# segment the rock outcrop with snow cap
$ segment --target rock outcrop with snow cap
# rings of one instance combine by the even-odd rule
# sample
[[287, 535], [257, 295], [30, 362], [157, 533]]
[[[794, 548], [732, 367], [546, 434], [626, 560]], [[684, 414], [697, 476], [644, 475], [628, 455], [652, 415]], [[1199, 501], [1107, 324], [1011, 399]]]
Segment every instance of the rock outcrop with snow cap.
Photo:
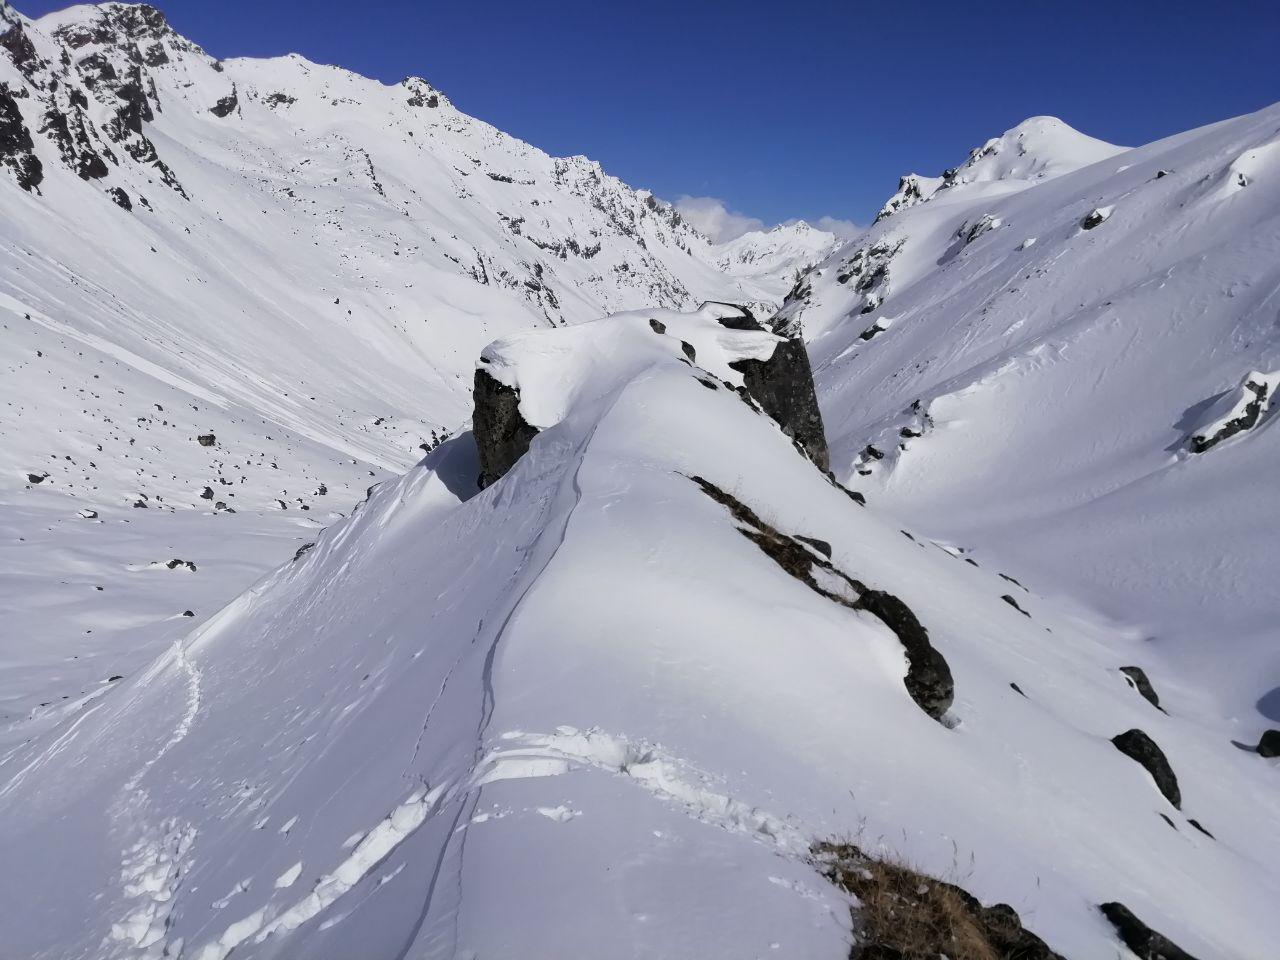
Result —
[[565, 329], [522, 334], [492, 343], [481, 354], [475, 375], [473, 423], [481, 468], [481, 487], [497, 481], [526, 452], [535, 435], [560, 422], [577, 403], [600, 400], [650, 366], [680, 365], [708, 388], [734, 390], [773, 419], [824, 472], [828, 466], [827, 449], [807, 358], [802, 342], [781, 337], [764, 328], [745, 307], [708, 302], [692, 313], [654, 310], [632, 312]]

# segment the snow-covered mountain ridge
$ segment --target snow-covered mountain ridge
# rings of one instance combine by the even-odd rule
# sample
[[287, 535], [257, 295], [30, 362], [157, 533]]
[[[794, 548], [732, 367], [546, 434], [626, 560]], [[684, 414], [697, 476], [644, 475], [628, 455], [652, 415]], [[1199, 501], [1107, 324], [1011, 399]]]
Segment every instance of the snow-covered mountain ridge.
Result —
[[[653, 350], [577, 351], [582, 327], [496, 345], [485, 354], [532, 401], [526, 416], [545, 425], [503, 478], [479, 492], [476, 437], [454, 437], [222, 612], [54, 734], [20, 749], [4, 767], [0, 851], [28, 869], [0, 873], [5, 942], [26, 957], [336, 957], [845, 956], [860, 943], [857, 904], [821, 876], [810, 846], [844, 836], [943, 873], [958, 870], [983, 903], [1008, 902], [1061, 957], [1105, 957], [1120, 948], [1101, 906], [1118, 902], [1199, 957], [1263, 957], [1276, 936], [1275, 834], [1255, 831], [1260, 810], [1275, 809], [1270, 770], [1188, 717], [1182, 688], [1160, 689], [1160, 709], [1130, 684], [1132, 642], [946, 547], [913, 535], [824, 475], [730, 378], [736, 358], [764, 357], [769, 335], [736, 336], [734, 311], [711, 308], [693, 316], [661, 311], [599, 321], [598, 340], [648, 338]], [[706, 367], [675, 342], [699, 330]], [[1134, 748], [1153, 739], [1170, 775]], [[934, 654], [924, 687], [917, 669]]]
[[[0, 2], [0, 338], [0, 431], [8, 461], [0, 480], [0, 904], [0, 955], [150, 960], [688, 957], [895, 957], [868, 921], [876, 905], [839, 872], [870, 876], [867, 857], [914, 866], [888, 903], [890, 926], [944, 877], [975, 897], [967, 909], [1020, 942], [1000, 960], [1271, 960], [1280, 937], [1280, 663], [1274, 587], [1275, 390], [1280, 386], [1280, 106], [1127, 151], [1037, 117], [988, 142], [935, 182], [911, 177], [867, 235], [838, 246], [799, 223], [714, 248], [657, 199], [615, 181], [586, 159], [554, 159], [459, 112], [423, 79], [387, 86], [299, 59], [213, 61], [145, 6], [81, 7], [31, 23]], [[916, 960], [991, 960], [992, 952], [943, 935]], [[776, 302], [782, 276], [792, 292], [767, 328], [740, 305]]]
[[[0, 653], [14, 668], [0, 683], [0, 730], [33, 715], [50, 722], [220, 607], [356, 502], [373, 480], [399, 473], [469, 417], [472, 363], [483, 346], [499, 335], [647, 306], [690, 307], [707, 298], [776, 305], [790, 280], [727, 276], [716, 263], [719, 253], [665, 202], [627, 186], [584, 157], [554, 158], [454, 109], [446, 96], [418, 77], [390, 86], [295, 56], [217, 61], [179, 34], [149, 5], [78, 6], [32, 22], [0, 2], [0, 322], [4, 340], [0, 427], [4, 582], [20, 602]], [[168, 575], [173, 558], [196, 565], [189, 576]]]

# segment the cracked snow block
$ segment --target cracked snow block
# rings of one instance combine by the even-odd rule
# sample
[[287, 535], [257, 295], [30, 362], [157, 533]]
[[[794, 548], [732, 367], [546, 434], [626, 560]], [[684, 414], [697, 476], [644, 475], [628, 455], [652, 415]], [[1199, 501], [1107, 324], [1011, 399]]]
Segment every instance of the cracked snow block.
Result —
[[954, 700], [954, 680], [948, 664], [942, 654], [933, 647], [926, 630], [906, 604], [895, 595], [868, 587], [844, 573], [831, 562], [831, 546], [826, 540], [782, 533], [761, 518], [740, 500], [701, 477], [689, 477], [709, 497], [727, 508], [738, 524], [738, 531], [758, 547], [787, 573], [821, 596], [850, 609], [867, 612], [875, 617], [895, 635], [904, 648], [908, 665], [904, 684], [913, 701], [931, 718], [940, 722]]
[[1151, 704], [1162, 711], [1167, 713], [1160, 704], [1158, 696], [1143, 669], [1136, 666], [1125, 666], [1119, 668], [1120, 672], [1125, 675], [1132, 687]]
[[1280, 757], [1280, 730], [1274, 729], [1269, 729], [1263, 733], [1256, 748], [1259, 755], [1267, 758]]
[[1218, 414], [1213, 420], [1190, 437], [1188, 447], [1193, 454], [1201, 454], [1222, 442], [1238, 434], [1252, 429], [1258, 424], [1263, 413], [1269, 406], [1277, 386], [1280, 382], [1280, 372], [1265, 372], [1253, 371], [1246, 375], [1236, 390], [1213, 408], [1211, 415]]
[[1150, 774], [1159, 790], [1176, 809], [1181, 809], [1181, 795], [1177, 779], [1167, 758], [1161, 749], [1145, 732], [1135, 728], [1114, 737], [1111, 742], [1121, 752], [1138, 763]]
[[481, 469], [478, 484], [483, 489], [500, 479], [529, 448], [530, 444], [539, 431], [525, 420], [519, 408], [520, 396], [518, 389], [502, 383], [482, 368], [476, 368], [473, 395], [474, 406], [473, 425]]
[[1159, 933], [1151, 929], [1119, 901], [1101, 904], [1099, 908], [1116, 930], [1124, 944], [1141, 960], [1197, 960], [1193, 956]]

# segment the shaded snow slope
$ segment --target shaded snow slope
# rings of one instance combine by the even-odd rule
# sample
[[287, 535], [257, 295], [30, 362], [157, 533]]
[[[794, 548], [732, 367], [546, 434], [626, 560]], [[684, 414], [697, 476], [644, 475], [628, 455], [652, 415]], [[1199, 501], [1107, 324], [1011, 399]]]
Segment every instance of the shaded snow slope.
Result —
[[[618, 377], [610, 391], [581, 393], [500, 482], [477, 494], [471, 435], [451, 439], [287, 564], [126, 681], [0, 766], [1, 940], [21, 957], [444, 957], [713, 956], [846, 957], [850, 944], [849, 904], [806, 860], [811, 840], [848, 835], [941, 872], [955, 871], [979, 898], [1011, 902], [1031, 928], [1067, 957], [1105, 957], [1121, 949], [1096, 904], [1118, 900], [1199, 957], [1265, 958], [1280, 935], [1277, 833], [1257, 827], [1278, 814], [1271, 769], [1190, 720], [1183, 688], [1161, 689], [1163, 714], [1131, 689], [1118, 667], [1146, 660], [1143, 646], [901, 529], [872, 504], [864, 508], [812, 466], [772, 421], [681, 363], [595, 358]], [[915, 615], [954, 674], [955, 701], [939, 723], [915, 705], [904, 684], [904, 648], [883, 621], [843, 599], [847, 590], [892, 594]], [[1180, 811], [1110, 738], [1141, 727], [1165, 752], [1182, 788]], [[809, 573], [775, 559], [780, 545], [808, 557]], [[578, 382], [583, 355], [566, 351], [565, 379]]]
[[1276, 369], [1280, 348], [1280, 107], [1272, 107], [1101, 160], [1010, 193], [993, 194], [977, 183], [936, 192], [933, 199], [890, 215], [808, 275], [775, 322], [802, 328], [809, 345], [837, 475], [865, 482], [874, 500], [936, 536], [1003, 557], [1035, 575], [1034, 580], [1106, 611], [1145, 637], [1161, 679], [1196, 689], [1198, 715], [1228, 738], [1255, 744], [1262, 729], [1280, 720], [1280, 650], [1273, 579], [1274, 533], [1280, 521], [1272, 480], [1280, 466], [1280, 434], [1271, 429], [1269, 400], [1252, 426], [1200, 455], [1191, 454], [1192, 439], [1243, 403], [1246, 380]]
[[[1, 584], [15, 605], [0, 644], [0, 750], [68, 703], [79, 702], [180, 634], [187, 609], [200, 621], [351, 508], [371, 482], [403, 471], [468, 417], [472, 367], [481, 347], [499, 335], [591, 319], [605, 312], [652, 305], [687, 307], [709, 297], [776, 304], [782, 297], [719, 270], [716, 250], [664, 202], [627, 186], [584, 157], [554, 158], [456, 110], [445, 96], [417, 77], [390, 86], [298, 57], [217, 61], [173, 31], [154, 7], [124, 5], [80, 6], [31, 22], [0, 2], [0, 444]], [[177, 582], [147, 566], [177, 557], [195, 563], [196, 573]]]

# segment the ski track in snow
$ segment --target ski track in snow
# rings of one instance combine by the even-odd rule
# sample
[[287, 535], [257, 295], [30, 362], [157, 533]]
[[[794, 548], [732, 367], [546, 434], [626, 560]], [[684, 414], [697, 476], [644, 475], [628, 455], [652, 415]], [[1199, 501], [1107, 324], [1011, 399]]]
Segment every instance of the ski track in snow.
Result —
[[[484, 786], [501, 781], [562, 776], [583, 769], [623, 777], [655, 798], [700, 822], [750, 837], [796, 859], [806, 859], [811, 843], [800, 825], [708, 787], [711, 779], [650, 745], [600, 731], [561, 726], [552, 735], [512, 731], [499, 736], [500, 746], [489, 748], [471, 776], [461, 783], [418, 788], [359, 840], [350, 854], [328, 873], [320, 877], [308, 894], [282, 907], [271, 902], [227, 926], [217, 938], [201, 945], [191, 956], [196, 960], [224, 960], [235, 948], [251, 939], [259, 945], [272, 936], [283, 936], [320, 916], [375, 870], [430, 819], [448, 807], [472, 811]], [[128, 933], [138, 947], [174, 950], [174, 944], [162, 945], [154, 932], [166, 915], [163, 907], [182, 871], [179, 860], [195, 836], [178, 834], [179, 857], [165, 857], [164, 847], [139, 846], [146, 870], [127, 860], [126, 873], [147, 877], [137, 890], [150, 899], [118, 927], [122, 937]], [[581, 810], [563, 805], [535, 808], [532, 812], [562, 824], [582, 814]], [[276, 890], [287, 890], [299, 876], [303, 864], [297, 863], [271, 883]], [[486, 817], [472, 817], [452, 827], [449, 834], [467, 831], [490, 820]], [[420, 924], [407, 936], [406, 951], [414, 944]], [[403, 864], [379, 882], [379, 886], [397, 875]], [[139, 957], [161, 956], [165, 953], [142, 953]], [[428, 895], [424, 908], [424, 917], [432, 902]], [[171, 831], [166, 840], [172, 845], [175, 834]], [[243, 881], [237, 891], [251, 885]]]

